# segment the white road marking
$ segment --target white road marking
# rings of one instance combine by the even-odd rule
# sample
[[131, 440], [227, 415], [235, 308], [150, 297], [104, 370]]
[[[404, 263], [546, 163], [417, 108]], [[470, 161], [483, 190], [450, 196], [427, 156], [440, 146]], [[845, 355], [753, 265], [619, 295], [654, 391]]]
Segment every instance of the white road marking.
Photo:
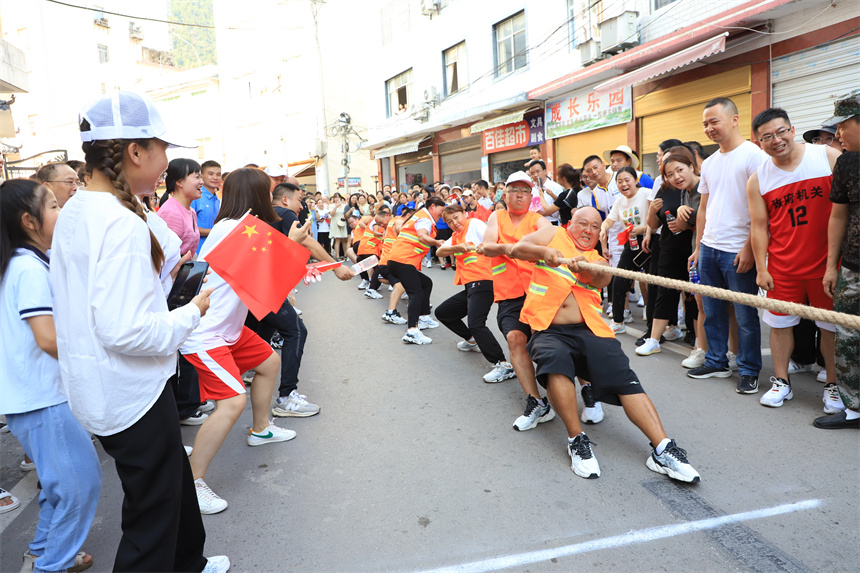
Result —
[[446, 572], [479, 573], [517, 567], [582, 553], [643, 543], [708, 529], [713, 529], [727, 524], [769, 517], [816, 508], [822, 503], [817, 498], [803, 501], [729, 515], [673, 525], [667, 525], [633, 531], [620, 535], [544, 550], [516, 554], [433, 569], [420, 571], [419, 573], [441, 573]]

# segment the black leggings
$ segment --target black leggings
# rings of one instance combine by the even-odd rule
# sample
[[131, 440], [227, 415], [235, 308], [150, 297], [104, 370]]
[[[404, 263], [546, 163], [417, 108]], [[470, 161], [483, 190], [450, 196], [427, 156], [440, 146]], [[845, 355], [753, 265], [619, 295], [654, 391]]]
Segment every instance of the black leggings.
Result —
[[[494, 301], [493, 280], [488, 280], [467, 283], [464, 289], [439, 305], [435, 312], [436, 318], [453, 332], [465, 340], [474, 338], [483, 355], [490, 363], [494, 364], [505, 360], [504, 352], [491, 331], [486, 325], [486, 320]], [[468, 321], [468, 326], [462, 322], [465, 316]]]
[[[689, 279], [687, 268], [687, 262], [690, 252], [684, 251], [674, 253], [666, 250], [661, 250], [658, 268], [658, 276], [684, 281]], [[658, 293], [653, 315], [654, 319], [677, 319], [680, 291], [664, 287], [658, 287]]]
[[[618, 276], [613, 277], [611, 285], [612, 289], [613, 319], [616, 323], [622, 323], [624, 316], [625, 301], [629, 291], [632, 281]], [[626, 245], [619, 259], [618, 268], [629, 270], [638, 270], [633, 260], [640, 250], [633, 251]], [[643, 236], [638, 237], [641, 246]]]
[[[438, 229], [437, 232], [436, 239], [439, 240], [444, 241], [451, 237], [454, 232], [450, 229]], [[453, 256], [444, 257], [447, 261], [449, 265], [453, 265], [455, 259]], [[431, 249], [431, 260], [436, 257], [436, 248], [434, 245]], [[438, 262], [442, 263], [441, 258]]]
[[429, 277], [416, 269], [413, 265], [406, 264], [394, 261], [388, 261], [388, 271], [401, 282], [409, 298], [408, 307], [408, 328], [416, 327], [421, 316], [430, 314], [430, 296], [432, 291], [433, 283]]
[[323, 231], [318, 231], [317, 238], [318, 236], [318, 241], [323, 247], [326, 253], [331, 253], [331, 242], [330, 238], [329, 231], [321, 232]]
[[387, 265], [377, 265], [374, 270], [371, 276], [369, 289], [374, 290], [378, 290], [382, 284], [380, 279], [386, 279], [392, 287], [399, 283], [398, 279], [392, 276], [388, 269]]

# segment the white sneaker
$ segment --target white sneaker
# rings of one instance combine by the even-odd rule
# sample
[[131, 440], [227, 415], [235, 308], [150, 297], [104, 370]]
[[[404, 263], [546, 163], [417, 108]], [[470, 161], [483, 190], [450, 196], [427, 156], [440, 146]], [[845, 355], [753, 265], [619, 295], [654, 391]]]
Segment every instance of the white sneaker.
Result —
[[306, 396], [300, 394], [294, 389], [286, 399], [279, 399], [272, 410], [273, 415], [279, 417], [309, 417], [317, 414], [321, 411], [319, 406], [308, 401]]
[[591, 447], [592, 441], [583, 433], [568, 441], [568, 452], [571, 458], [571, 468], [576, 475], [588, 479], [597, 479], [600, 475], [600, 469], [597, 461], [593, 454]]
[[633, 321], [632, 311], [628, 309], [625, 309], [623, 315], [623, 321], [625, 324], [628, 323], [632, 323]]
[[641, 295], [636, 295], [638, 294], [634, 291], [635, 292], [628, 293], [628, 302], [636, 302], [640, 297], [641, 299]]
[[19, 468], [23, 471], [28, 472], [34, 470], [36, 467], [34, 462], [27, 462], [26, 460], [22, 460], [19, 465]]
[[593, 388], [589, 385], [581, 385], [581, 395], [584, 407], [581, 416], [581, 421], [586, 424], [596, 424], [601, 422], [604, 418], [604, 414], [601, 403], [594, 398]]
[[700, 367], [704, 365], [706, 352], [702, 349], [698, 348], [694, 348], [689, 357], [682, 361], [681, 365], [685, 368], [691, 369]]
[[391, 292], [394, 290], [394, 287], [390, 285], [388, 287], [388, 291]]
[[407, 320], [401, 316], [397, 310], [392, 311], [388, 311], [382, 315], [382, 320], [394, 324], [400, 325], [407, 324]]
[[479, 348], [477, 343], [463, 340], [459, 342], [458, 341], [457, 346], [458, 350], [466, 352], [471, 351], [480, 352], [480, 348]]
[[686, 325], [685, 316], [683, 311], [679, 310], [678, 313], [677, 323], [679, 328], [683, 331], [686, 331]]
[[216, 406], [214, 400], [208, 400], [199, 407], [199, 411], [203, 413], [208, 414], [215, 410]]
[[696, 483], [700, 482], [700, 476], [696, 470], [691, 466], [687, 458], [685, 450], [677, 446], [674, 440], [670, 440], [663, 452], [659, 457], [654, 449], [646, 462], [646, 467], [654, 472], [664, 474], [675, 480], [691, 483]]
[[420, 330], [421, 329], [415, 328], [417, 329], [408, 329], [402, 338], [403, 342], [420, 345], [428, 344], [432, 343], [432, 339], [424, 335]]
[[367, 288], [364, 293], [364, 296], [370, 299], [380, 299], [384, 297], [374, 289]]
[[642, 320], [646, 322], [647, 322], [647, 308], [643, 308], [642, 311]]
[[818, 374], [816, 378], [817, 381], [822, 383], [826, 383], [827, 379], [827, 373], [826, 369], [822, 369]]
[[515, 372], [512, 366], [509, 362], [501, 361], [496, 363], [493, 369], [483, 377], [484, 382], [489, 383], [498, 383], [516, 376]]
[[637, 307], [643, 308], [644, 306], [645, 308], [645, 302], [644, 298], [640, 295], [637, 302]]
[[189, 446], [188, 446], [183, 446], [184, 449], [187, 457], [190, 457], [191, 453], [192, 455], [193, 447]]
[[440, 325], [440, 323], [436, 321], [428, 315], [419, 317], [418, 328], [421, 330], [438, 328]]
[[424, 263], [425, 268], [432, 268], [432, 263], [430, 260], [426, 260], [425, 258], [425, 265]]
[[519, 416], [513, 424], [513, 429], [520, 431], [526, 431], [534, 428], [540, 423], [551, 421], [555, 417], [555, 413], [546, 397], [542, 406], [533, 396], [529, 395], [527, 399], [526, 407], [523, 415]]
[[195, 426], [202, 425], [208, 417], [208, 414], [201, 412], [203, 411], [198, 410], [192, 415], [187, 418], [180, 420], [180, 425]]
[[823, 411], [826, 414], [836, 414], [845, 410], [846, 409], [836, 385], [831, 383], [825, 385], [823, 399], [824, 406]]
[[789, 383], [781, 379], [774, 377], [769, 377], [773, 387], [761, 397], [760, 402], [764, 406], [777, 408], [782, 406], [784, 401], [793, 399], [793, 393]]
[[276, 426], [272, 420], [269, 424], [261, 433], [255, 433], [250, 429], [247, 436], [247, 442], [249, 446], [258, 446], [270, 443], [275, 443], [287, 441], [296, 437], [296, 432]]
[[728, 358], [728, 363], [730, 370], [734, 371], [738, 371], [738, 366], [736, 361], [737, 355], [730, 351], [726, 353], [727, 360]]
[[370, 282], [366, 279], [363, 279], [358, 287], [358, 290], [366, 290], [369, 286]]
[[407, 293], [405, 292], [401, 295], [400, 299], [403, 300], [408, 300], [409, 297]]
[[220, 555], [222, 556], [215, 556], [207, 558], [207, 562], [206, 565], [202, 571], [202, 573], [226, 573], [230, 568], [231, 564], [229, 558], [226, 556]]
[[788, 367], [788, 374], [792, 374], [804, 372], [810, 372], [814, 370], [814, 364], [802, 364], [798, 363], [790, 359]]
[[213, 492], [201, 477], [195, 480], [196, 493], [201, 514], [208, 515], [218, 513], [225, 510], [228, 506], [228, 503]]
[[672, 341], [680, 339], [684, 337], [683, 333], [678, 326], [668, 326], [664, 332], [663, 335], [666, 341]]
[[643, 356], [647, 356], [653, 354], [661, 352], [661, 348], [660, 344], [658, 340], [652, 338], [648, 338], [641, 346], [637, 347], [635, 351], [637, 355]]
[[605, 312], [606, 315], [608, 316], [612, 316], [613, 314], [612, 303], [609, 303]]
[[626, 327], [624, 323], [617, 323], [613, 321], [609, 324], [612, 330], [615, 334], [620, 334], [626, 332]]

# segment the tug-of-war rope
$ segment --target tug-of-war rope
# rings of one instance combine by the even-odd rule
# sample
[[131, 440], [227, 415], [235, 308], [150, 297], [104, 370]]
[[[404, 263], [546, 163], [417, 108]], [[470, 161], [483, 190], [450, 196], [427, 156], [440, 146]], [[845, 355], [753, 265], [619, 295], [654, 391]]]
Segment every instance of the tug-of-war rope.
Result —
[[[672, 289], [683, 291], [750, 306], [784, 314], [825, 322], [853, 329], [860, 330], [860, 316], [856, 316], [780, 300], [767, 298], [689, 282], [591, 263], [580, 261], [579, 265], [583, 270], [602, 272], [628, 279], [641, 281]], [[569, 260], [560, 258], [559, 262], [566, 265]]]

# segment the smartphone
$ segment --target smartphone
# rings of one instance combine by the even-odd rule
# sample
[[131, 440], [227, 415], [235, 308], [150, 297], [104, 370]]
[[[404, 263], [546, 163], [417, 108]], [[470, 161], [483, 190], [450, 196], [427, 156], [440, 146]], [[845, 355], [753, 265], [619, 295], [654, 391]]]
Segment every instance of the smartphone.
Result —
[[168, 310], [173, 310], [189, 303], [200, 291], [207, 273], [209, 267], [209, 263], [198, 261], [189, 261], [180, 268], [167, 299]]

